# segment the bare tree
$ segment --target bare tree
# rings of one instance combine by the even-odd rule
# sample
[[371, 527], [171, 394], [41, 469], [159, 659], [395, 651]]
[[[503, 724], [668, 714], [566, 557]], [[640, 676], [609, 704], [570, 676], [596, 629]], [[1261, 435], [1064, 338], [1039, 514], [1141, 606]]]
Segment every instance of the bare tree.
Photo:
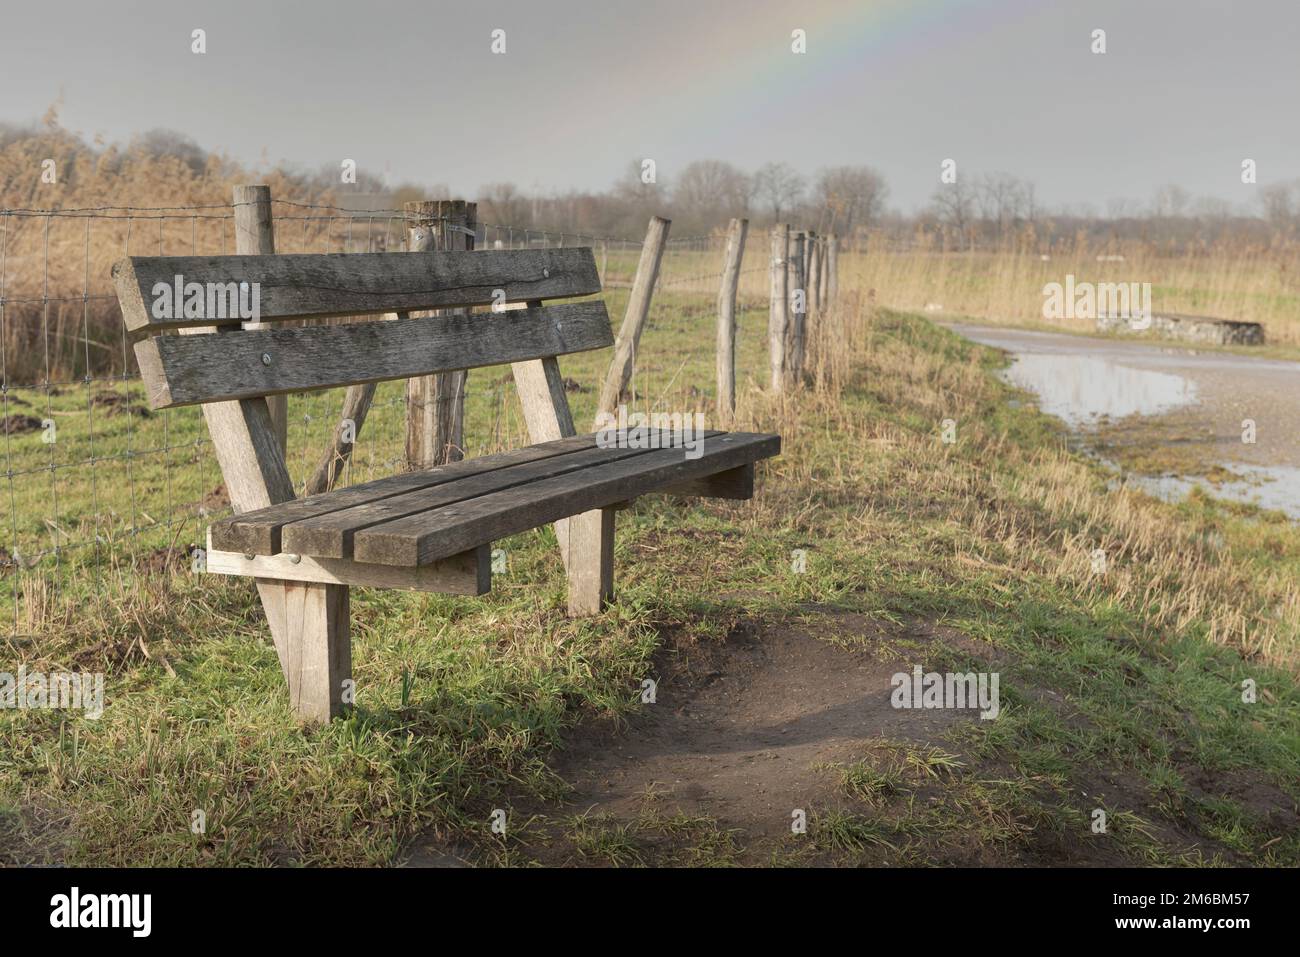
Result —
[[771, 209], [774, 222], [781, 222], [783, 212], [788, 213], [799, 201], [806, 187], [805, 179], [789, 164], [782, 162], [770, 162], [761, 167], [753, 176], [755, 194], [764, 200]]
[[1182, 216], [1190, 201], [1190, 194], [1183, 188], [1175, 184], [1169, 184], [1159, 188], [1154, 196], [1152, 212], [1156, 218], [1165, 218]]
[[699, 160], [688, 164], [678, 176], [673, 195], [676, 219], [706, 229], [730, 217], [747, 215], [752, 189], [750, 177], [730, 163], [718, 160]]
[[606, 218], [609, 229], [621, 235], [639, 235], [644, 232], [649, 216], [665, 213], [664, 202], [665, 186], [656, 172], [654, 181], [646, 182], [644, 176], [644, 160], [634, 159], [629, 161], [622, 174], [615, 181], [611, 191], [615, 209]]
[[618, 197], [627, 201], [641, 203], [652, 203], [659, 195], [661, 188], [656, 170], [655, 178], [648, 183], [644, 177], [644, 160], [634, 159], [629, 161], [622, 175], [615, 180], [613, 191]]
[[1008, 173], [995, 172], [982, 175], [977, 187], [978, 200], [982, 217], [994, 230], [999, 239], [1025, 217], [1031, 202], [1032, 187], [1027, 183]]
[[1262, 187], [1258, 196], [1258, 200], [1263, 210], [1265, 219], [1275, 230], [1288, 231], [1294, 226], [1296, 217], [1295, 198], [1295, 183], [1275, 183]]
[[528, 198], [522, 195], [513, 182], [497, 182], [481, 187], [478, 194], [478, 214], [480, 221], [495, 225], [521, 225], [528, 222], [530, 202]]
[[820, 208], [819, 227], [822, 232], [839, 232], [848, 236], [856, 226], [871, 224], [883, 211], [887, 188], [883, 176], [866, 166], [842, 166], [824, 169], [818, 173], [815, 191]]
[[939, 185], [931, 198], [931, 206], [936, 217], [941, 223], [951, 228], [961, 236], [965, 236], [973, 223], [975, 215], [975, 191], [967, 182], [965, 178], [959, 177], [956, 181]]
[[1141, 202], [1125, 197], [1112, 197], [1107, 202], [1107, 216], [1112, 220], [1119, 220], [1137, 217], [1140, 213]]

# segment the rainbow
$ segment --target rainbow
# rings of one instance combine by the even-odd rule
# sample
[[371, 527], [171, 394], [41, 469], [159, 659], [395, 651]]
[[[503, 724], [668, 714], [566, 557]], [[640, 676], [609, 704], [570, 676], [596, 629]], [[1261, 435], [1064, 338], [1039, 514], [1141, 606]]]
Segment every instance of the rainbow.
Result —
[[[721, 102], [748, 112], [767, 111], [773, 104], [803, 97], [819, 88], [850, 80], [865, 64], [918, 55], [924, 50], [987, 30], [992, 22], [1003, 21], [1020, 10], [1031, 11], [1032, 0], [853, 0], [845, 3], [826, 3], [791, 9], [781, 17], [790, 27], [776, 30], [772, 15], [742, 17], [726, 43], [726, 52], [712, 58], [708, 66], [693, 61], [691, 68], [674, 71], [661, 88], [662, 95], [676, 97], [707, 92], [714, 109]], [[796, 28], [805, 30], [808, 52], [801, 56], [791, 53], [791, 31]]]

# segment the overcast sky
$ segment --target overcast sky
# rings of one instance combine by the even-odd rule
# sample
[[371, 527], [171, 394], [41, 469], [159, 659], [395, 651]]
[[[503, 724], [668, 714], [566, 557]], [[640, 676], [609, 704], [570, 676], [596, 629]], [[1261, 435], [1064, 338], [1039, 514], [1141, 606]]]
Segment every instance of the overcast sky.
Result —
[[[886, 175], [891, 205], [910, 212], [934, 191], [943, 158], [957, 159], [959, 174], [1006, 170], [1034, 181], [1041, 203], [1105, 206], [1115, 196], [1146, 201], [1165, 182], [1241, 204], [1258, 188], [1241, 184], [1241, 160], [1256, 159], [1260, 184], [1300, 177], [1300, 4], [1293, 0], [855, 0], [473, 0], [316, 0], [312, 2], [69, 0], [61, 4], [8, 2], [0, 13], [0, 121], [33, 121], [62, 95], [62, 120], [68, 128], [117, 140], [165, 126], [250, 164], [266, 159], [313, 168], [348, 158], [390, 182], [442, 183], [469, 197], [484, 183], [510, 179], [526, 190], [603, 189], [634, 159], [654, 158], [665, 181], [691, 159], [720, 157], [751, 171], [767, 160], [785, 160], [809, 174], [826, 165], [868, 164]], [[207, 53], [191, 53], [191, 32], [206, 30]], [[1092, 30], [1105, 29], [1107, 53], [1091, 53]], [[806, 30], [807, 53], [791, 53], [793, 29]], [[492, 30], [505, 30], [506, 54], [491, 53]]]

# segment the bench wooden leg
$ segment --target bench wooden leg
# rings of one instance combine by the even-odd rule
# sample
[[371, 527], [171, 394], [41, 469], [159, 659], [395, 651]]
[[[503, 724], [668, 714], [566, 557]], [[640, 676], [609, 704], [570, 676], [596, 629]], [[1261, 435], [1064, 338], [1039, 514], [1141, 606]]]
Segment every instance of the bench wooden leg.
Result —
[[568, 613], [570, 617], [581, 617], [599, 614], [613, 598], [613, 573], [615, 508], [600, 508], [569, 518], [567, 540]]
[[285, 596], [282, 664], [289, 687], [291, 705], [303, 724], [325, 723], [342, 713], [344, 701], [344, 682], [351, 680], [350, 610], [349, 586], [343, 585], [284, 582], [283, 587]]

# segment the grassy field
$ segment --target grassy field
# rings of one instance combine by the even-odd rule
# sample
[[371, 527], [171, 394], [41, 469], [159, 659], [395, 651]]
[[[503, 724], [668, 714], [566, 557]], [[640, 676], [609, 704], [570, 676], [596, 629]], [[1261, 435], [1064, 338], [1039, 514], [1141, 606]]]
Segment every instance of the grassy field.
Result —
[[[358, 705], [347, 719], [304, 733], [294, 725], [261, 613], [248, 583], [195, 574], [181, 546], [200, 539], [202, 520], [185, 507], [215, 491], [220, 480], [193, 412], [143, 418], [126, 400], [30, 393], [31, 415], [57, 421], [59, 442], [46, 446], [35, 431], [11, 436], [11, 462], [42, 481], [10, 483], [28, 496], [5, 503], [22, 552], [97, 532], [107, 553], [135, 557], [93, 566], [80, 548], [29, 571], [8, 566], [1, 591], [18, 626], [3, 659], [32, 669], [106, 671], [106, 710], [98, 720], [60, 711], [0, 711], [0, 859], [12, 864], [393, 864], [429, 841], [486, 864], [975, 863], [1300, 864], [1300, 600], [1300, 530], [1279, 516], [1196, 497], [1177, 507], [1108, 486], [1108, 475], [1069, 451], [1060, 432], [995, 378], [1001, 359], [911, 315], [874, 309], [851, 296], [813, 344], [814, 382], [784, 402], [761, 392], [766, 302], [757, 298], [740, 318], [740, 427], [783, 434], [783, 456], [764, 467], [753, 503], [644, 499], [619, 516], [616, 607], [598, 620], [566, 620], [562, 574], [548, 529], [504, 541], [508, 566], [484, 599], [355, 590], [352, 618]], [[929, 670], [998, 670], [1003, 713], [994, 721], [918, 726], [906, 737], [882, 733], [853, 757], [812, 768], [827, 786], [810, 800], [808, 834], [761, 837], [730, 820], [681, 814], [648, 794], [643, 810], [623, 820], [580, 815], [560, 804], [570, 785], [552, 769], [557, 748], [593, 725], [639, 721], [641, 682], [678, 659], [726, 652], [740, 632], [771, 641], [794, 630], [864, 659], [917, 662]], [[709, 411], [713, 358], [710, 308], [669, 292], [659, 298], [634, 382], [647, 408]], [[475, 454], [522, 442], [522, 423], [503, 369], [475, 371], [467, 427]], [[389, 386], [351, 475], [354, 482], [389, 472], [400, 447], [400, 396]], [[292, 399], [295, 479], [309, 471], [333, 399]], [[589, 422], [605, 353], [562, 359], [577, 419]], [[91, 489], [82, 470], [33, 471], [88, 455], [91, 435], [102, 465]], [[494, 808], [519, 809], [505, 837], [488, 827]], [[1098, 807], [1112, 822], [1102, 845], [1089, 830]], [[127, 529], [153, 524], [125, 549], [106, 548]], [[807, 550], [806, 572], [792, 571], [793, 550]], [[1242, 701], [1246, 679], [1257, 684], [1257, 703]], [[205, 833], [191, 831], [194, 811], [205, 812]], [[1108, 556], [1104, 574], [1093, 570], [1097, 548]], [[944, 419], [955, 423], [955, 442], [943, 442]]]
[[966, 251], [941, 248], [932, 235], [919, 242], [900, 243], [881, 236], [866, 254], [847, 257], [842, 269], [864, 288], [876, 289], [880, 304], [903, 310], [928, 311], [940, 317], [972, 317], [985, 322], [1057, 329], [1086, 335], [1096, 331], [1092, 319], [1043, 319], [1043, 286], [1048, 283], [1064, 283], [1068, 274], [1081, 283], [1151, 283], [1151, 308], [1158, 313], [1178, 313], [1263, 323], [1267, 343], [1290, 357], [1300, 346], [1300, 283], [1296, 280], [1300, 251], [1290, 245], [1252, 246], [1243, 243], [1193, 244], [1188, 248], [1165, 248], [1153, 243], [1130, 241], [1101, 249], [1081, 240], [1044, 251], [1030, 241], [1002, 248]]

